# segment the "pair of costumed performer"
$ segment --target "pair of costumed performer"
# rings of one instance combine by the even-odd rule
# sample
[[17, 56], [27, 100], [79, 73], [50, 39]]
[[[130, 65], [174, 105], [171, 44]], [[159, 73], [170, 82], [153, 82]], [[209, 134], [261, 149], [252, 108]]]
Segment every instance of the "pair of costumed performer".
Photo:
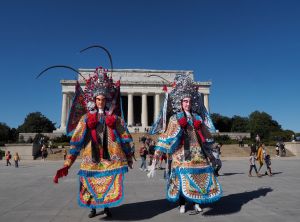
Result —
[[172, 90], [168, 93], [167, 87], [163, 87], [166, 94], [163, 107], [157, 120], [150, 130], [150, 134], [155, 134], [160, 133], [155, 149], [154, 160], [147, 177], [153, 177], [155, 172], [155, 166], [162, 153], [167, 153], [172, 158], [171, 166], [165, 167], [170, 169], [167, 186], [167, 199], [172, 202], [179, 201], [179, 209], [180, 213], [186, 213], [186, 200], [193, 203], [195, 214], [202, 211], [200, 204], [216, 202], [222, 195], [222, 189], [214, 172], [217, 163], [212, 153], [212, 147], [215, 145], [210, 132], [215, 130], [209, 114], [203, 104], [202, 96], [197, 86], [188, 75], [182, 74], [177, 74], [172, 85]]
[[[108, 208], [118, 205], [122, 201], [124, 194], [124, 188], [123, 184], [124, 174], [128, 171], [128, 167], [132, 168], [132, 152], [131, 147], [132, 138], [123, 119], [121, 118], [120, 89], [120, 82], [113, 83], [112, 76], [108, 77], [107, 70], [100, 67], [86, 81], [85, 89], [83, 92], [78, 82], [77, 82], [75, 95], [68, 118], [67, 131], [68, 135], [72, 135], [70, 143], [70, 150], [63, 167], [59, 169], [54, 177], [54, 182], [58, 184], [58, 179], [67, 175], [69, 169], [81, 152], [82, 160], [78, 174], [79, 176], [79, 191], [78, 202], [81, 207], [91, 208], [91, 212], [88, 216], [91, 218], [96, 216], [96, 208], [104, 208], [104, 214], [108, 217], [112, 216], [111, 212]], [[111, 61], [110, 53], [103, 47], [99, 46], [91, 46], [104, 49], [108, 54]], [[62, 66], [53, 66], [70, 68], [78, 73], [77, 71], [70, 67]]]

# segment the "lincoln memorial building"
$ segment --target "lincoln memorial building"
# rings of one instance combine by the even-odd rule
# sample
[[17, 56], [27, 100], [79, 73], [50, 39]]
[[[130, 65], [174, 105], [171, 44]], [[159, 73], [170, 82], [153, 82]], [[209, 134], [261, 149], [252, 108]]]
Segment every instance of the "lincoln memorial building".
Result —
[[[185, 70], [157, 70], [135, 69], [115, 69], [112, 74], [114, 81], [121, 80], [121, 89], [122, 105], [125, 121], [126, 121], [130, 132], [138, 131], [139, 132], [143, 132], [151, 126], [158, 116], [163, 102], [164, 96], [163, 86], [168, 84], [163, 78], [171, 82], [173, 81], [177, 73], [184, 73], [194, 79], [193, 71]], [[65, 132], [69, 111], [74, 97], [76, 80], [61, 80], [60, 82], [62, 86], [62, 100], [61, 123], [60, 128], [55, 131], [57, 132]], [[202, 94], [205, 107], [209, 110], [209, 98], [211, 82], [197, 82], [199, 90]], [[86, 79], [94, 73], [94, 69], [79, 69], [79, 71]], [[85, 81], [79, 74], [78, 79], [81, 86], [84, 90]], [[110, 72], [107, 73], [110, 77]], [[172, 89], [169, 86], [168, 90]]]

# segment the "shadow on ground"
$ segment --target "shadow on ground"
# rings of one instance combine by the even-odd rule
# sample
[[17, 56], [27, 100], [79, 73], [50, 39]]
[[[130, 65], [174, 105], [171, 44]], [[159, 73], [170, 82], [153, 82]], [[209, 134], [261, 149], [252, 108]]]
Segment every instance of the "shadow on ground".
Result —
[[224, 173], [219, 176], [230, 176], [240, 174], [246, 174], [244, 173]]
[[[133, 221], [149, 219], [164, 213], [173, 209], [177, 207], [177, 203], [172, 203], [163, 198], [158, 200], [154, 200], [135, 203], [125, 204], [111, 209], [113, 216], [112, 218], [105, 218], [106, 220], [115, 221], [113, 220], [128, 221]], [[257, 190], [240, 193], [228, 195], [223, 197], [216, 203], [203, 205], [203, 208], [210, 208], [202, 214], [205, 216], [215, 216], [220, 215], [233, 214], [239, 212], [244, 204], [247, 204], [248, 202], [258, 198], [266, 196], [268, 193], [274, 190], [270, 188], [261, 188]]]
[[110, 221], [117, 220], [126, 221], [143, 220], [152, 218], [156, 216], [157, 215], [162, 214], [177, 207], [177, 203], [172, 203], [168, 201], [165, 199], [161, 199], [157, 200], [154, 200], [141, 202], [126, 204], [119, 206], [120, 207], [111, 208], [111, 210], [113, 217], [111, 218], [105, 218], [108, 220], [112, 220]]
[[[272, 172], [272, 176], [279, 174], [282, 174], [284, 172]], [[268, 176], [267, 172], [263, 174], [260, 175], [263, 176], [261, 177]]]
[[275, 175], [284, 173], [282, 172], [273, 172], [272, 174]]
[[261, 188], [256, 190], [247, 192], [233, 194], [226, 196], [222, 197], [218, 202], [208, 205], [202, 207], [206, 208], [210, 208], [210, 209], [202, 214], [205, 216], [213, 216], [220, 215], [233, 214], [239, 212], [244, 204], [248, 203], [248, 202], [258, 198], [266, 196], [268, 193], [273, 191], [273, 189], [269, 188]]

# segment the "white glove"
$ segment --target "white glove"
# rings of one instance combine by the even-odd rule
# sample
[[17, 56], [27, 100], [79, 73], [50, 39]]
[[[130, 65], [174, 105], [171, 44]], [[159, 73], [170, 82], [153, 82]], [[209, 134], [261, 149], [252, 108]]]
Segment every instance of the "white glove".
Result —
[[152, 164], [153, 165], [149, 166], [148, 170], [149, 168], [149, 173], [147, 174], [148, 178], [153, 178], [155, 174], [155, 172], [156, 160], [153, 160]]

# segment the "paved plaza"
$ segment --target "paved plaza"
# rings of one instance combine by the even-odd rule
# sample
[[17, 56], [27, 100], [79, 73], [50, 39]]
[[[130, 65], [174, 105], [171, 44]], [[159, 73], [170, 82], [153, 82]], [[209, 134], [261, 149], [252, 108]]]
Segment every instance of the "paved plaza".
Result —
[[300, 159], [293, 157], [287, 158], [273, 158], [272, 163], [274, 177], [264, 176], [262, 178], [248, 177], [248, 158], [225, 159], [219, 179], [223, 187], [223, 197], [218, 203], [203, 205], [203, 213], [196, 215], [191, 215], [192, 211], [188, 211], [184, 215], [180, 215], [176, 204], [168, 202], [165, 198], [165, 186], [166, 182], [163, 178], [163, 171], [159, 169], [153, 179], [148, 179], [145, 172], [140, 171], [138, 167], [139, 161], [134, 164], [135, 168], [126, 174], [125, 185], [125, 196], [121, 206], [112, 208], [113, 218], [105, 219], [103, 215], [99, 214], [94, 218], [88, 219], [89, 209], [81, 208], [77, 205], [78, 182], [76, 174], [79, 168], [79, 162], [75, 163], [71, 169], [68, 176], [60, 180], [58, 184], [52, 184], [52, 178], [58, 168], [63, 165], [63, 161], [21, 161], [19, 169], [5, 166], [5, 161], [0, 161], [0, 222], [39, 222], [48, 221], [55, 222], [99, 221], [103, 220], [118, 221], [156, 221], [165, 222], [170, 221], [174, 222], [181, 221], [231, 221], [262, 221], [266, 222], [287, 221], [299, 221], [300, 213]]

